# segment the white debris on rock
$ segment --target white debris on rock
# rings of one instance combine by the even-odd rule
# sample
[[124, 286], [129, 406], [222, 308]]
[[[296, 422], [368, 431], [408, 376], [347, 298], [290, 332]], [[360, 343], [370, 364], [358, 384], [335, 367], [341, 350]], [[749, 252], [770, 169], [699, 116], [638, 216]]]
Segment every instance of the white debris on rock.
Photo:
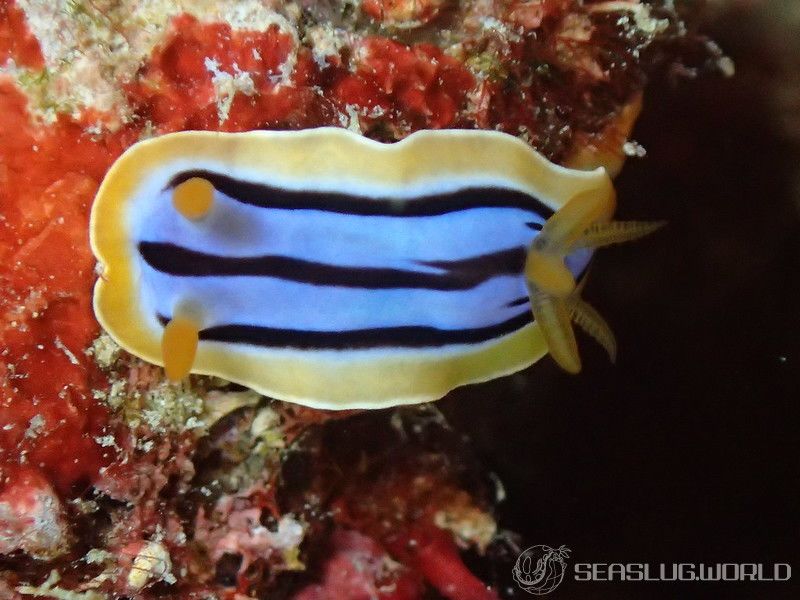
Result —
[[45, 418], [40, 414], [36, 414], [30, 419], [28, 427], [25, 432], [24, 435], [25, 438], [36, 438], [43, 430], [46, 423]]
[[[638, 30], [645, 35], [652, 36], [662, 33], [669, 27], [669, 20], [656, 18], [651, 15], [651, 5], [639, 3], [638, 0], [613, 0], [591, 5], [587, 8], [590, 13], [599, 12], [626, 12], [633, 19], [633, 23]], [[628, 19], [626, 15], [623, 19]]]
[[258, 411], [251, 424], [251, 435], [254, 437], [268, 436], [271, 431], [279, 427], [280, 423], [280, 415], [272, 408], [268, 406], [262, 408]]
[[730, 78], [735, 75], [735, 63], [730, 57], [724, 56], [719, 58], [717, 65], [721, 72], [725, 77]]
[[303, 540], [305, 530], [304, 526], [291, 515], [284, 515], [278, 522], [277, 531], [273, 532], [259, 523], [260, 510], [250, 509], [231, 513], [230, 529], [219, 541], [214, 551], [214, 555], [218, 558], [225, 553], [234, 553], [250, 552], [257, 556], [267, 555], [276, 550], [285, 551], [297, 548]]
[[98, 436], [94, 438], [96, 443], [102, 447], [114, 447], [119, 448], [113, 435], [107, 435], [103, 436]]
[[198, 16], [205, 14], [214, 14], [217, 19], [226, 22], [235, 30], [266, 31], [270, 26], [275, 25], [286, 32], [296, 31], [293, 24], [285, 17], [269, 7], [270, 3], [259, 0], [244, 0], [212, 1], [183, 0], [181, 3], [187, 12], [197, 11]]
[[462, 545], [476, 547], [481, 554], [494, 538], [497, 532], [497, 524], [493, 517], [485, 511], [460, 498], [460, 499], [436, 512], [434, 516], [434, 523], [437, 527], [450, 531]]
[[217, 561], [225, 553], [242, 555], [241, 571], [258, 558], [277, 556], [282, 558], [284, 570], [300, 570], [305, 567], [299, 559], [299, 547], [305, 537], [306, 527], [304, 523], [291, 514], [285, 514], [278, 520], [276, 529], [270, 529], [261, 523], [261, 508], [249, 506], [243, 497], [231, 496], [223, 496], [218, 502], [210, 517], [206, 517], [203, 510], [199, 512], [195, 532], [195, 540], [207, 547], [212, 558]]
[[110, 369], [116, 362], [122, 353], [122, 349], [107, 333], [103, 332], [95, 339], [91, 346], [87, 351], [88, 354], [94, 357], [96, 363], [103, 369]]
[[357, 134], [363, 134], [363, 131], [360, 120], [360, 116], [361, 112], [357, 106], [352, 104], [347, 104], [345, 107], [345, 111], [339, 115], [339, 121], [341, 126]]
[[105, 401], [112, 409], [116, 410], [122, 407], [125, 403], [127, 398], [126, 385], [127, 382], [123, 380], [116, 380], [112, 381], [108, 390], [93, 390], [93, 396], [95, 399]]
[[[283, 15], [267, 7], [265, 3], [255, 0], [230, 0], [212, 4], [218, 6], [210, 11], [217, 19], [228, 23], [233, 30], [265, 31], [275, 25], [281, 32], [290, 35], [293, 41], [292, 50], [280, 68], [280, 75], [272, 81], [279, 84], [288, 83], [296, 65], [299, 42], [298, 32], [295, 24]], [[202, 11], [196, 16], [209, 15], [209, 11]], [[188, 5], [195, 4], [191, 0], [183, 0]], [[296, 14], [294, 19], [299, 19], [302, 15]], [[187, 6], [187, 12], [192, 12]], [[287, 11], [291, 5], [287, 5]]]
[[184, 431], [192, 429], [203, 429], [206, 425], [200, 418], [204, 409], [202, 394], [187, 385], [177, 384], [167, 381], [160, 381], [156, 385], [138, 393], [142, 408], [140, 414], [142, 421], [147, 424], [152, 431], [163, 433], [171, 431]]
[[23, 595], [29, 595], [37, 597], [52, 598], [59, 600], [107, 600], [107, 595], [93, 590], [80, 591], [73, 591], [64, 589], [56, 585], [60, 580], [60, 576], [56, 570], [52, 570], [46, 581], [39, 586], [34, 586], [24, 585], [17, 588], [17, 592]]
[[75, 354], [64, 344], [60, 337], [56, 336], [54, 342], [55, 347], [62, 351], [68, 359], [70, 363], [76, 366], [80, 365], [79, 361]]
[[647, 150], [639, 143], [634, 140], [630, 140], [623, 143], [622, 149], [625, 155], [629, 157], [643, 158], [647, 155]]
[[311, 48], [313, 59], [322, 71], [329, 66], [328, 58], [338, 58], [342, 49], [348, 45], [352, 45], [353, 39], [353, 35], [348, 33], [344, 30], [336, 28], [331, 23], [324, 23], [308, 27], [305, 33], [305, 40]]
[[83, 560], [88, 564], [104, 564], [108, 562], [114, 562], [116, 557], [110, 552], [100, 549], [95, 548], [91, 549], [84, 555]]
[[220, 69], [220, 64], [214, 59], [206, 57], [204, 65], [212, 75], [212, 83], [214, 87], [219, 123], [223, 124], [228, 118], [236, 92], [240, 92], [248, 96], [253, 96], [256, 92], [255, 85], [249, 73], [241, 71], [237, 64], [233, 64], [234, 73], [229, 73]]

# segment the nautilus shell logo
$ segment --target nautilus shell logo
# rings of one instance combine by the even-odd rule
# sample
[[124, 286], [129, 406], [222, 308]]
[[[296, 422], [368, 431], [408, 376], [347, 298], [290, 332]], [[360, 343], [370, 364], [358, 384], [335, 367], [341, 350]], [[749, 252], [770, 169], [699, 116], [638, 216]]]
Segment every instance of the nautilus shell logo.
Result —
[[566, 568], [566, 563], [570, 550], [563, 545], [556, 549], [545, 545], [537, 545], [526, 549], [518, 558], [512, 572], [513, 578], [522, 589], [534, 595], [544, 595], [554, 590], [563, 580]]

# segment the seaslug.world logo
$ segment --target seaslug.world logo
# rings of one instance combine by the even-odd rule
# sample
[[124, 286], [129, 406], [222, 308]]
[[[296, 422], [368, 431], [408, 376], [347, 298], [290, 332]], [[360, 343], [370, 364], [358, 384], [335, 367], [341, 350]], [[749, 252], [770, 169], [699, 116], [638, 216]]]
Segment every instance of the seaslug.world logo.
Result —
[[552, 592], [563, 581], [566, 569], [566, 563], [570, 550], [563, 545], [556, 549], [545, 545], [537, 545], [528, 548], [520, 554], [512, 570], [512, 576], [521, 589], [534, 595], [542, 595]]
[[791, 565], [787, 563], [775, 563], [770, 565], [761, 563], [690, 563], [575, 563], [574, 568], [574, 579], [578, 582], [611, 582], [615, 581], [626, 582], [742, 582], [749, 581], [769, 583], [790, 581], [792, 574]]
[[766, 584], [784, 584], [792, 579], [792, 567], [790, 563], [695, 563], [687, 562], [654, 564], [645, 562], [617, 563], [597, 562], [575, 563], [569, 575], [566, 562], [571, 551], [565, 546], [554, 548], [544, 545], [538, 545], [528, 548], [520, 554], [512, 570], [512, 576], [521, 589], [531, 594], [540, 596], [550, 593], [560, 585], [567, 575], [577, 584], [611, 582], [652, 584], [657, 583], [696, 583], [721, 582], [725, 583], [746, 582], [758, 582]]

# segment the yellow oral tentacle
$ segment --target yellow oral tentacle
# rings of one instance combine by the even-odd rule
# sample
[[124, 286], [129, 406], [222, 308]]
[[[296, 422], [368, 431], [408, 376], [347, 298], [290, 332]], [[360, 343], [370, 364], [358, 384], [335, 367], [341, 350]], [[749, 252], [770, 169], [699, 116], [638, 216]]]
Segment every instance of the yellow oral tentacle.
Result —
[[566, 256], [588, 228], [599, 219], [609, 218], [614, 206], [614, 192], [610, 180], [607, 186], [577, 194], [560, 209], [550, 217], [534, 240], [526, 258], [525, 275], [539, 290], [556, 297], [565, 298], [574, 292], [576, 284], [574, 277], [564, 263]]
[[560, 255], [551, 255], [532, 249], [527, 255], [525, 267], [525, 275], [528, 281], [532, 281], [539, 290], [555, 297], [564, 298], [570, 295], [575, 288], [576, 284], [574, 277], [564, 263], [564, 257]]
[[550, 295], [529, 284], [529, 288], [534, 319], [538, 324], [544, 336], [550, 354], [560, 367], [572, 374], [578, 374], [581, 370], [581, 362], [578, 352], [577, 344], [571, 323], [570, 310], [565, 300]]
[[177, 316], [165, 325], [162, 341], [162, 358], [167, 378], [173, 381], [180, 381], [190, 373], [196, 354], [199, 338], [199, 326], [193, 319], [183, 316]]
[[199, 220], [205, 217], [210, 211], [213, 205], [214, 195], [214, 187], [208, 180], [197, 177], [193, 177], [177, 185], [173, 190], [172, 199], [173, 205], [178, 212], [186, 218], [190, 220]]
[[544, 225], [540, 234], [545, 241], [541, 250], [546, 253], [564, 255], [568, 254], [576, 242], [593, 223], [609, 220], [615, 208], [615, 193], [610, 179], [604, 188], [589, 190], [576, 194], [569, 201], [550, 217]]

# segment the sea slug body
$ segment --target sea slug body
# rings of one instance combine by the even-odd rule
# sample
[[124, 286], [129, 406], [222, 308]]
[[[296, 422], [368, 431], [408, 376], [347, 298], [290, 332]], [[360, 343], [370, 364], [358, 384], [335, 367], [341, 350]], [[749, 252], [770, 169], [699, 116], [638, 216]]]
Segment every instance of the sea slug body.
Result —
[[[449, 130], [419, 132], [396, 144], [381, 144], [341, 129], [324, 128], [297, 132], [251, 132], [240, 134], [185, 132], [156, 138], [130, 148], [109, 171], [92, 208], [91, 243], [103, 270], [95, 291], [95, 311], [102, 325], [124, 348], [149, 361], [166, 365], [169, 376], [179, 377], [189, 371], [220, 376], [276, 398], [324, 408], [376, 407], [433, 400], [454, 388], [512, 373], [532, 364], [565, 338], [567, 348], [553, 357], [572, 371], [580, 369], [569, 323], [582, 303], [574, 295], [575, 282], [599, 243], [581, 243], [592, 226], [604, 228], [614, 209], [614, 190], [604, 170], [576, 171], [553, 165], [515, 137], [495, 132]], [[545, 336], [535, 319], [553, 323]]]

